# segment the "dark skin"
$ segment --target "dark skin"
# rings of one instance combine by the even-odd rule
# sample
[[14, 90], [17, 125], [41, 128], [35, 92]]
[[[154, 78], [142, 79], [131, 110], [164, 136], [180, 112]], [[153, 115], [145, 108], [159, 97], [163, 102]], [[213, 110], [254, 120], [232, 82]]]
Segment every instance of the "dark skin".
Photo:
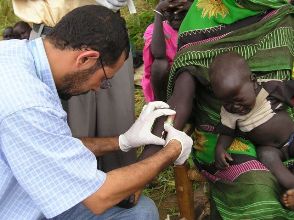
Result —
[[[167, 102], [169, 104], [171, 109], [175, 109], [177, 113], [173, 123], [173, 126], [181, 131], [183, 128], [192, 113], [193, 97], [195, 96], [195, 92], [197, 84], [192, 75], [187, 72], [182, 72], [176, 80], [173, 94]], [[160, 150], [164, 146], [152, 145], [146, 145], [141, 155], [140, 156], [140, 160], [148, 157], [154, 154]], [[152, 133], [158, 136], [161, 136], [163, 130], [163, 124], [167, 117], [162, 117], [156, 121]]]
[[14, 38], [13, 29], [12, 27], [9, 27], [5, 28], [2, 35], [3, 35], [3, 40], [7, 40], [12, 39]]
[[[223, 106], [228, 112], [239, 115], [245, 115], [249, 113], [255, 105], [256, 97], [261, 88], [257, 83], [244, 59], [235, 53], [229, 53], [217, 57], [211, 65], [210, 74], [212, 88], [216, 96], [223, 102]], [[274, 174], [280, 184], [288, 190], [283, 196], [283, 201], [284, 205], [294, 210], [294, 174], [281, 163], [287, 159], [281, 148], [288, 140], [292, 133], [294, 133], [294, 123], [286, 111], [287, 110], [278, 110], [273, 117], [266, 122], [258, 126], [249, 132], [246, 132], [246, 136], [257, 148], [258, 159]], [[216, 166], [220, 169], [225, 169], [233, 159], [226, 151], [226, 150], [232, 143], [235, 137], [224, 135], [220, 135], [218, 139], [216, 147], [215, 160]], [[294, 157], [294, 152], [293, 147], [290, 146], [289, 155], [290, 159]], [[230, 60], [229, 64], [224, 60]]]
[[[200, 86], [193, 76], [188, 71], [184, 71], [176, 78], [173, 92], [171, 96], [167, 102], [170, 106], [170, 108], [176, 110], [176, 115], [173, 124], [174, 127], [179, 130], [183, 130], [185, 125], [188, 121], [193, 112], [192, 113], [193, 101], [197, 98], [196, 93], [197, 95], [196, 89]], [[142, 153], [139, 158], [139, 160], [145, 159], [153, 155], [157, 152], [163, 148], [163, 146], [155, 145], [146, 145]], [[160, 137], [163, 131], [163, 125], [167, 117], [161, 117], [154, 122], [154, 127], [152, 133]], [[250, 159], [255, 159], [245, 155], [237, 154], [232, 155], [233, 163], [239, 164], [247, 161]]]
[[[192, 113], [193, 99], [197, 99], [196, 93], [196, 89], [199, 87], [198, 83], [190, 73], [184, 71], [176, 78], [175, 83], [174, 90], [172, 95], [168, 101], [167, 101], [171, 107], [177, 111], [173, 126], [178, 129], [183, 129], [185, 124], [187, 123], [189, 118]], [[151, 145], [146, 145], [139, 159], [142, 160], [145, 158], [149, 157], [159, 151], [163, 146]], [[232, 162], [229, 164], [239, 164], [255, 158], [249, 158], [249, 156], [240, 154], [231, 154]], [[157, 136], [161, 136], [163, 129], [163, 124], [167, 117], [162, 117], [156, 121], [154, 126], [153, 133], [157, 135]], [[286, 206], [291, 208], [292, 204], [292, 200], [294, 203], [294, 191], [288, 190], [283, 196], [283, 202]], [[266, 154], [270, 155], [271, 153], [275, 153], [275, 151], [269, 152], [269, 153], [265, 151]], [[283, 165], [282, 169], [289, 172]], [[276, 147], [272, 149], [277, 150]], [[273, 155], [278, 155], [277, 153]], [[290, 173], [291, 177], [293, 175]], [[223, 67], [219, 67], [220, 69]]]
[[190, 6], [191, 2], [184, 0], [165, 0], [160, 2], [156, 7], [156, 10], [162, 14], [155, 13], [154, 27], [153, 36], [152, 34], [151, 52], [154, 58], [151, 68], [151, 81], [154, 93], [155, 100], [166, 100], [166, 91], [169, 73], [170, 69], [170, 65], [166, 56], [166, 49], [165, 38], [163, 30], [163, 26], [162, 21], [167, 20], [173, 29], [178, 30], [182, 21]]
[[30, 33], [32, 29], [29, 25], [28, 23], [21, 21], [19, 22], [18, 22], [14, 25], [13, 29], [14, 33], [17, 37], [19, 39], [29, 39], [30, 35]]

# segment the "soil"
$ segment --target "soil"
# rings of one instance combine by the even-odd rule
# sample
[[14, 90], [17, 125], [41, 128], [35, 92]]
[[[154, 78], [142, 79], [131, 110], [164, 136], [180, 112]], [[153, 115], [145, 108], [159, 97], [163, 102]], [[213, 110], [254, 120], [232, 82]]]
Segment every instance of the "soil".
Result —
[[[155, 200], [156, 205], [157, 204], [159, 211], [160, 216], [160, 220], [183, 220], [185, 219], [180, 217], [180, 215], [176, 196], [175, 194], [171, 194], [166, 196], [165, 200], [160, 203], [162, 204], [158, 204], [158, 201]], [[195, 190], [194, 191], [194, 205], [195, 219], [200, 220], [210, 219], [209, 218], [209, 212], [210, 208], [209, 205], [209, 201], [205, 193], [204, 192], [204, 187], [205, 186], [201, 185]]]

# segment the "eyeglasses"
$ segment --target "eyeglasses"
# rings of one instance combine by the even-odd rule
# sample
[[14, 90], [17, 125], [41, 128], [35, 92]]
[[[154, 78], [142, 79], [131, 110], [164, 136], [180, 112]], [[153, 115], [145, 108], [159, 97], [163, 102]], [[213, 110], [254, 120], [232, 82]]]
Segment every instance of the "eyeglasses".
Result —
[[110, 80], [111, 79], [107, 77], [104, 67], [102, 60], [101, 56], [100, 59], [99, 58], [101, 66], [104, 73], [104, 77], [106, 77], [101, 81], [100, 88], [103, 89], [108, 89], [112, 87]]

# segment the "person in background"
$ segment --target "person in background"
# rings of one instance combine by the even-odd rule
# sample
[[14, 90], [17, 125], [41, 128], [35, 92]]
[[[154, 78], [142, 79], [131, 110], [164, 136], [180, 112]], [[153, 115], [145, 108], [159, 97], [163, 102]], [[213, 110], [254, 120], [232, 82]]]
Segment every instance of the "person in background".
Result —
[[[165, 127], [168, 134], [165, 140], [157, 137], [151, 133], [154, 120], [163, 115], [174, 115], [175, 111], [171, 110], [165, 102], [153, 102], [144, 107], [138, 119], [127, 131], [118, 136], [103, 138], [94, 138], [88, 137], [74, 138], [67, 123], [66, 114], [61, 105], [60, 97], [67, 98], [87, 92], [91, 90], [99, 91], [112, 83], [110, 79], [115, 75], [129, 55], [129, 41], [124, 20], [117, 14], [102, 6], [89, 5], [74, 9], [60, 20], [46, 37], [29, 41], [25, 40], [0, 41], [0, 100], [1, 104], [0, 109], [0, 140], [0, 219], [18, 219], [29, 220], [51, 218], [63, 220], [90, 219], [100, 220], [107, 219], [124, 219], [159, 220], [158, 212], [153, 201], [141, 195], [137, 205], [129, 209], [125, 209], [115, 206], [120, 201], [133, 193], [153, 179], [161, 170], [174, 162], [181, 164], [186, 160], [191, 150], [192, 144], [191, 138], [170, 126]], [[157, 154], [143, 161], [108, 172], [97, 170], [97, 162], [94, 155], [99, 156], [112, 151], [127, 151], [145, 144], [156, 144], [165, 145], [164, 149]], [[88, 23], [94, 26], [84, 25]]]
[[14, 34], [16, 39], [29, 39], [30, 35], [32, 29], [28, 23], [23, 21], [20, 21], [16, 23], [13, 27], [13, 32]]
[[7, 40], [14, 39], [13, 27], [6, 27], [3, 32], [2, 34], [3, 38], [3, 40]]
[[166, 100], [166, 90], [170, 68], [177, 50], [178, 30], [192, 2], [190, 1], [172, 0], [174, 1], [164, 0], [159, 2], [154, 11], [155, 13], [155, 18], [154, 23], [148, 26], [144, 34], [144, 42], [145, 42], [143, 50], [144, 72], [143, 77], [141, 82], [142, 88], [146, 102], [157, 100]]
[[[132, 57], [130, 54], [122, 67], [111, 81], [111, 87], [104, 89], [98, 93], [94, 91], [74, 97], [67, 101], [63, 100], [63, 106], [67, 113], [67, 119], [73, 135], [79, 137], [87, 136], [92, 137], [105, 137], [117, 135], [126, 131], [135, 120], [134, 105], [134, 79], [133, 71]], [[47, 35], [60, 19], [67, 13], [76, 8], [86, 5], [101, 5], [106, 7], [117, 13], [120, 8], [127, 5], [127, 0], [60, 0], [41, 0], [37, 1], [33, 0], [12, 0], [14, 12], [22, 20], [33, 24], [33, 29], [31, 33], [30, 39], [42, 36]], [[98, 162], [98, 168], [106, 172], [119, 167], [133, 163], [136, 158], [136, 153], [134, 149], [128, 152], [115, 152], [99, 157]], [[91, 22], [84, 25], [92, 26]]]

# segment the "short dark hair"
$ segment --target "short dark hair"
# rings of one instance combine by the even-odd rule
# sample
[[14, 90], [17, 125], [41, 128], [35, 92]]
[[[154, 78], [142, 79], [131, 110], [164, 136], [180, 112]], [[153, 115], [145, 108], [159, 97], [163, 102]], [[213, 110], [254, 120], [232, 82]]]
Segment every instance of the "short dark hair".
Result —
[[22, 29], [31, 31], [32, 29], [28, 23], [23, 21], [20, 21], [16, 23], [15, 24], [13, 28], [20, 27]]
[[3, 40], [7, 40], [12, 39], [14, 38], [13, 31], [13, 27], [9, 26], [10, 27], [6, 27], [3, 32], [2, 34], [3, 36]]
[[20, 39], [29, 39], [30, 33], [32, 29], [28, 23], [23, 21], [20, 21], [16, 23], [13, 28], [13, 31], [15, 38]]
[[87, 5], [75, 9], [63, 17], [46, 37], [57, 49], [69, 49], [80, 50], [89, 48], [93, 50], [99, 51], [104, 63], [109, 66], [115, 64], [122, 53], [124, 51], [128, 57], [130, 48], [127, 30], [125, 20], [118, 14], [105, 7], [96, 5]]

